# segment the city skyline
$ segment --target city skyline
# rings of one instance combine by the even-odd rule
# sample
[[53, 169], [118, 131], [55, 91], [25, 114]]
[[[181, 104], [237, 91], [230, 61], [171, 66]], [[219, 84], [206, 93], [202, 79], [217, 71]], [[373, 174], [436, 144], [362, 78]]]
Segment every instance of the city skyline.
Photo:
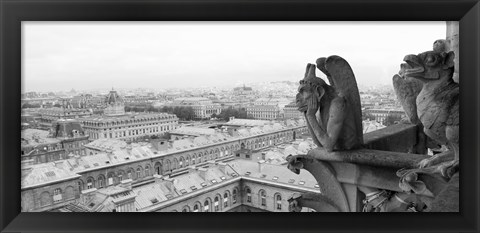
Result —
[[[434, 40], [445, 37], [445, 22], [355, 22], [283, 23], [261, 22], [215, 23], [197, 22], [104, 23], [94, 22], [89, 23], [73, 22], [54, 23], [46, 22], [23, 22], [23, 56], [22, 91], [82, 90], [96, 88], [105, 89], [113, 87], [117, 89], [146, 87], [156, 89], [206, 87], [210, 86], [221, 87], [231, 86], [254, 82], [299, 81], [303, 76], [306, 63], [314, 63], [316, 58], [336, 54], [345, 58], [353, 68], [359, 85], [390, 84], [392, 76], [397, 73], [405, 55], [419, 53], [432, 46]], [[324, 78], [322, 73], [317, 71], [317, 76]]]

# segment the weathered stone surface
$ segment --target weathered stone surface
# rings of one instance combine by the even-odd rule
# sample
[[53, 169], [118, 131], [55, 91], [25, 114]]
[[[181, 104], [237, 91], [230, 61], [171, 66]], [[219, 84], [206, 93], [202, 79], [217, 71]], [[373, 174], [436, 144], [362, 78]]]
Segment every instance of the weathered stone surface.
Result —
[[453, 76], [453, 80], [457, 83], [459, 83], [459, 21], [447, 21], [447, 33], [446, 37], [447, 41], [447, 51], [452, 51], [454, 52], [456, 56], [454, 61], [455, 63], [454, 67], [455, 69]]
[[387, 127], [364, 134], [364, 148], [369, 149], [381, 150], [395, 152], [402, 152], [406, 153], [411, 151], [413, 147], [415, 147], [418, 141], [417, 134], [417, 126], [412, 124], [398, 124]]
[[317, 146], [322, 147], [329, 151], [336, 150], [346, 150], [358, 148], [363, 144], [360, 98], [358, 89], [354, 74], [348, 63], [342, 58], [338, 56], [330, 56], [330, 57], [317, 59], [317, 65], [320, 70], [326, 74], [331, 85], [326, 84], [326, 82], [320, 78], [316, 77], [315, 71], [316, 67], [314, 64], [307, 64], [306, 73], [304, 79], [300, 81], [299, 92], [296, 99], [298, 109], [305, 114], [307, 125], [311, 133], [313, 139]]
[[[451, 52], [446, 53], [444, 52], [429, 51], [416, 55], [408, 55], [403, 59], [406, 62], [403, 74], [405, 78], [414, 78], [423, 82], [423, 87], [416, 100], [417, 112], [420, 120], [424, 127], [425, 134], [435, 141], [442, 145], [446, 145], [455, 152], [455, 157], [454, 161], [446, 163], [439, 170], [443, 175], [450, 176], [458, 169], [459, 133], [459, 85], [452, 80], [455, 53]], [[428, 165], [428, 161], [423, 163]]]
[[450, 180], [436, 196], [434, 200], [431, 204], [431, 212], [459, 212], [459, 173], [456, 173]]
[[429, 158], [429, 156], [425, 155], [395, 152], [364, 149], [345, 151], [340, 151], [328, 152], [319, 147], [314, 149], [310, 150], [306, 156], [315, 159], [323, 161], [351, 163], [367, 165], [380, 167], [401, 168], [416, 168], [418, 163], [419, 162], [424, 159]]
[[[314, 159], [307, 155], [297, 155], [293, 156], [290, 156], [286, 158], [289, 163], [289, 167], [294, 173], [300, 172], [299, 168], [302, 168], [309, 172], [314, 176], [318, 183], [323, 199], [328, 200], [338, 211], [343, 212], [350, 212], [349, 208], [348, 201], [344, 192], [333, 171], [332, 167], [328, 163], [318, 160]], [[296, 164], [296, 168], [292, 170], [291, 164]]]

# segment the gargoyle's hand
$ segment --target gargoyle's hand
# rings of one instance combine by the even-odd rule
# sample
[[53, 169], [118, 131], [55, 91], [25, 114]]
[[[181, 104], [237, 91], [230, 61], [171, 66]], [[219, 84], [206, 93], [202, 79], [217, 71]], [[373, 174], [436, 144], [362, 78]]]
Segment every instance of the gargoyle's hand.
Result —
[[315, 116], [318, 110], [318, 102], [317, 98], [313, 98], [313, 97], [309, 99], [307, 104], [308, 106], [307, 110], [306, 112], [307, 116]]
[[293, 156], [291, 155], [290, 155], [286, 157], [286, 159], [288, 163], [287, 168], [296, 174], [299, 174], [301, 169], [303, 168], [303, 163], [298, 159], [298, 155]]

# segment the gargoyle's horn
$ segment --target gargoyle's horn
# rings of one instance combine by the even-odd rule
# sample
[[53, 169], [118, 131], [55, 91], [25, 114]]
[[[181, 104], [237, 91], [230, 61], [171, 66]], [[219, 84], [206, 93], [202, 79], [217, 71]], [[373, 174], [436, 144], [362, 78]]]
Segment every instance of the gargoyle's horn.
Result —
[[315, 77], [316, 73], [315, 75], [315, 70], [316, 66], [313, 64], [309, 64], [311, 63], [307, 64], [305, 76], [304, 80], [307, 80], [308, 77], [313, 78], [311, 77]]

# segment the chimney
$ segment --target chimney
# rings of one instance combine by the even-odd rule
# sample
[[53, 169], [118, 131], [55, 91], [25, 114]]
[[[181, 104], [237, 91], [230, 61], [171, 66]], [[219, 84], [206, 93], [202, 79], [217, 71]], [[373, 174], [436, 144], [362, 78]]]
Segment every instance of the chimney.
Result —
[[165, 178], [161, 175], [155, 174], [153, 176], [156, 184], [160, 184], [163, 183], [164, 179]]
[[170, 178], [164, 178], [164, 183], [167, 188], [170, 192], [175, 192], [174, 181], [174, 179]]
[[203, 168], [197, 168], [197, 171], [200, 177], [204, 180], [206, 179], [206, 175], [207, 169]]
[[54, 161], [54, 163], [55, 167], [59, 168], [63, 168], [62, 164], [63, 166], [63, 160], [58, 160], [60, 161]]
[[132, 184], [133, 180], [131, 179], [125, 179], [127, 180], [122, 180], [120, 183], [120, 187], [124, 188], [128, 190], [132, 190]]
[[81, 204], [87, 205], [94, 197], [96, 193], [97, 189], [95, 188], [90, 188], [92, 189], [83, 190], [81, 191], [80, 200], [83, 203]]
[[265, 160], [261, 160], [257, 162], [258, 164], [258, 169], [259, 173], [262, 173], [262, 167], [265, 165], [263, 165], [265, 162]]
[[222, 162], [219, 162], [218, 165], [219, 169], [222, 173], [226, 174], [226, 168], [227, 164]]
[[238, 136], [238, 134], [237, 127], [229, 127], [228, 126], [227, 131], [230, 136]]

